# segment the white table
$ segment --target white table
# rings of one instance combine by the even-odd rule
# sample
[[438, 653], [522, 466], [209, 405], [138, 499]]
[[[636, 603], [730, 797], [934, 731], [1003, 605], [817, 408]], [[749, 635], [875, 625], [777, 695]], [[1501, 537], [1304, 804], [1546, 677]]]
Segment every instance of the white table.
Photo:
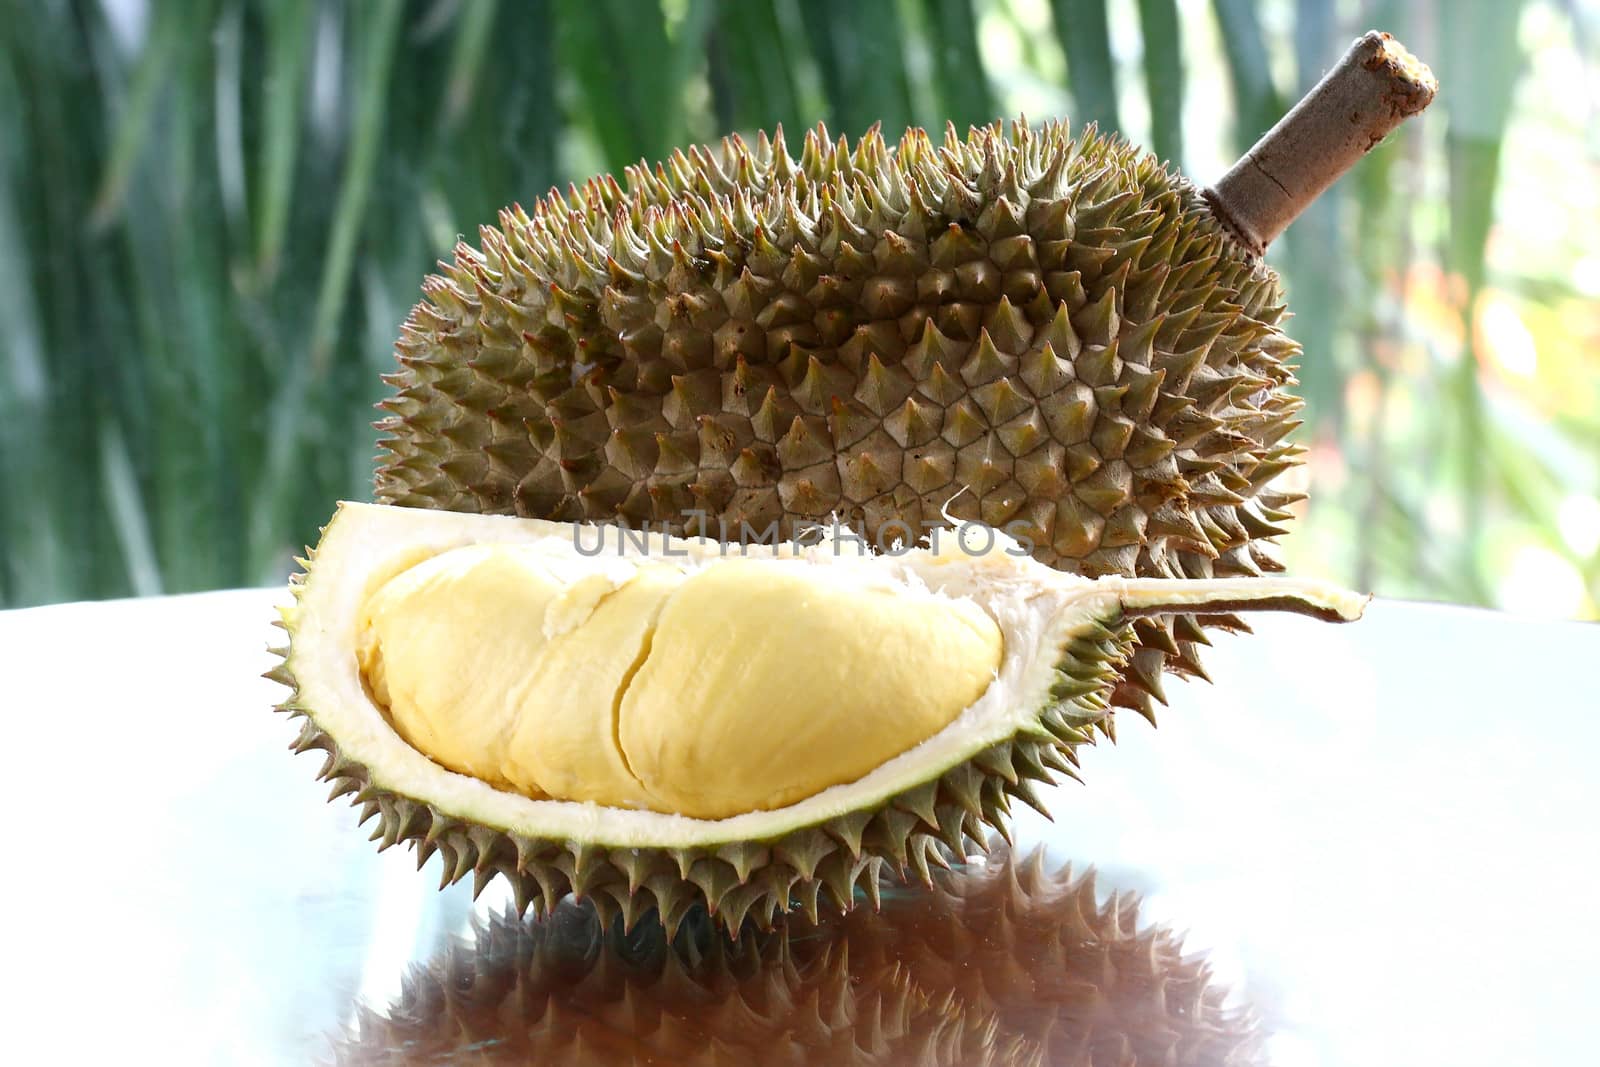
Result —
[[[1284, 1065], [1531, 1064], [1590, 1061], [1600, 981], [1595, 754], [1600, 751], [1600, 627], [1530, 621], [1466, 610], [1378, 601], [1362, 623], [1338, 628], [1280, 615], [1258, 619], [1254, 637], [1222, 637], [1207, 661], [1215, 686], [1173, 683], [1159, 732], [1127, 716], [1119, 744], [1087, 753], [1084, 779], [1048, 794], [1055, 821], [1020, 817], [1019, 842], [1045, 841], [1053, 858], [1096, 865], [1104, 887], [1144, 892], [1144, 918], [1188, 931], [1188, 947], [1209, 954], [1219, 980], [1265, 1019], [1273, 1061]], [[314, 776], [320, 756], [290, 756], [291, 724], [268, 711], [281, 691], [263, 679], [277, 590], [246, 591], [0, 612], [7, 735], [3, 755], [11, 856], [6, 887], [8, 1062], [302, 1063], [324, 1054], [359, 998], [381, 1008], [394, 994], [409, 962], [426, 960], [466, 927], [474, 908], [464, 885], [439, 894], [437, 858], [419, 875], [409, 851], [375, 852], [344, 801], [329, 807]], [[496, 886], [476, 906], [480, 912], [504, 902]]]

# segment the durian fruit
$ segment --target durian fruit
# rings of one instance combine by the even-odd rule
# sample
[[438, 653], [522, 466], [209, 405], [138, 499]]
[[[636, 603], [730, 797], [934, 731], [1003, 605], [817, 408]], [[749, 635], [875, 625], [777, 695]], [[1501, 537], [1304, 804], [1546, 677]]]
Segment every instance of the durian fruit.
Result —
[[880, 912], [794, 921], [765, 933], [746, 927], [730, 940], [700, 910], [689, 915], [671, 940], [651, 921], [630, 932], [601, 918], [592, 907], [568, 900], [546, 920], [527, 922], [512, 913], [476, 923], [471, 944], [457, 944], [407, 978], [395, 1003], [380, 1011], [358, 1006], [353, 1027], [335, 1038], [336, 1061], [351, 1067], [451, 1064], [711, 1065], [785, 1064], [1049, 1067], [1141, 1067], [1236, 1067], [1261, 1062], [1261, 1029], [1249, 1008], [1231, 1005], [1202, 958], [1183, 954], [1180, 936], [1158, 925], [1140, 929], [1137, 899], [1119, 893], [1099, 900], [1093, 872], [1046, 868], [1040, 852], [1018, 863], [1001, 844], [986, 861], [936, 873], [932, 889], [890, 886]]
[[473, 874], [477, 890], [503, 872], [521, 909], [547, 911], [571, 891], [631, 923], [653, 909], [671, 931], [694, 904], [704, 904], [730, 929], [795, 908], [815, 917], [823, 901], [848, 910], [860, 890], [876, 903], [881, 873], [908, 870], [925, 882], [950, 851], [962, 855], [1004, 824], [1012, 798], [1041, 807], [1034, 785], [1074, 771], [1076, 749], [1105, 727], [1108, 694], [1133, 647], [1135, 621], [1176, 611], [1294, 610], [1337, 621], [1358, 618], [1365, 600], [1327, 585], [1281, 578], [1193, 580], [1085, 579], [1045, 567], [995, 530], [973, 525], [945, 531], [932, 547], [863, 555], [859, 540], [827, 534], [815, 545], [740, 546], [599, 527], [378, 505], [342, 504], [281, 615], [291, 640], [272, 676], [294, 689], [282, 708], [305, 720], [294, 748], [324, 750], [322, 776], [379, 820], [374, 839], [415, 844], [420, 864], [440, 852], [446, 884]]
[[[1277, 275], [1234, 239], [1187, 180], [1127, 143], [1053, 122], [1036, 128], [1017, 121], [934, 138], [914, 128], [893, 146], [875, 128], [853, 146], [818, 126], [793, 160], [782, 134], [679, 152], [655, 167], [629, 167], [624, 186], [608, 176], [508, 211], [428, 281], [399, 338], [375, 491], [379, 503], [574, 521], [607, 521], [729, 540], [774, 531], [780, 538], [837, 514], [877, 545], [919, 539], [943, 514], [1006, 529], [1041, 561], [1084, 576], [1239, 577], [1280, 570], [1269, 549], [1300, 494], [1277, 483], [1304, 451], [1287, 439], [1302, 403], [1289, 392], [1298, 347], [1282, 330], [1285, 308]], [[1112, 700], [1151, 716], [1164, 667], [1198, 675], [1202, 624], [1238, 625], [1234, 618], [1182, 615], [1139, 623], [1138, 647]]]

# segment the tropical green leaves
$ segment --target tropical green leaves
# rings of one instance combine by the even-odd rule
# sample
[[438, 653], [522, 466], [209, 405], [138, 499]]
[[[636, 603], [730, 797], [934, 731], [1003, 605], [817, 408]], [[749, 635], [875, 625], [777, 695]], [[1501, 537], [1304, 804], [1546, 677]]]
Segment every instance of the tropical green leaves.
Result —
[[[395, 335], [429, 267], [509, 203], [538, 197], [555, 184], [661, 157], [681, 144], [783, 125], [792, 137], [822, 119], [837, 133], [1063, 113], [1140, 141], [1202, 181], [1273, 123], [1365, 27], [1379, 24], [1423, 49], [1446, 87], [1437, 108], [1379, 149], [1299, 221], [1270, 256], [1288, 283], [1308, 408], [1313, 506], [1289, 546], [1294, 564], [1390, 592], [1494, 602], [1530, 552], [1578, 577], [1582, 613], [1600, 596], [1600, 559], [1584, 524], [1600, 487], [1600, 376], [1567, 348], [1600, 333], [1592, 294], [1577, 282], [1586, 223], [1563, 235], [1561, 258], [1527, 254], [1517, 212], [1560, 195], [1558, 168], [1534, 169], [1506, 147], [1530, 123], [1581, 123], [1561, 92], [1530, 94], [1550, 55], [1572, 55], [1574, 13], [1556, 0], [1471, 0], [1432, 12], [1394, 2], [1366, 4], [1358, 21], [1327, 0], [883, 0], [228, 0], [140, 5], [0, 0], [0, 605], [277, 582], [339, 498], [367, 495], [375, 440], [370, 424]], [[1584, 146], [1553, 137], [1537, 144], [1583, 173]]]

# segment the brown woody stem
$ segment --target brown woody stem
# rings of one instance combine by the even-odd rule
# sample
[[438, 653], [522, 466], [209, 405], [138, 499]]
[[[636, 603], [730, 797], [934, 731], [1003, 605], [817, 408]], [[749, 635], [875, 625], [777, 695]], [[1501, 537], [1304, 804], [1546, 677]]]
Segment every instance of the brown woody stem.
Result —
[[1428, 106], [1438, 87], [1431, 71], [1388, 34], [1372, 31], [1359, 38], [1332, 70], [1212, 187], [1202, 192], [1213, 212], [1252, 255], [1259, 255], [1307, 206], [1400, 123]]

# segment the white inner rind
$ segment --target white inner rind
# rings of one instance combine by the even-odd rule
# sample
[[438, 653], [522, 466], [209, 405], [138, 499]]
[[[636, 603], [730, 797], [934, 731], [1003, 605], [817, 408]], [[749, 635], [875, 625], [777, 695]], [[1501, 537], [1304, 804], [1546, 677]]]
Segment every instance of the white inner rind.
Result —
[[[531, 836], [621, 847], [690, 847], [734, 840], [763, 840], [869, 807], [935, 778], [984, 749], [1031, 726], [1048, 697], [1062, 649], [1097, 620], [1116, 617], [1127, 598], [1181, 606], [1289, 598], [1317, 604], [1345, 618], [1359, 617], [1365, 599], [1322, 583], [1277, 579], [1172, 582], [1138, 579], [1086, 579], [1064, 574], [998, 546], [983, 555], [967, 555], [949, 530], [940, 539], [939, 551], [867, 557], [854, 541], [826, 542], [810, 548], [741, 546], [523, 519], [344, 502], [326, 529], [296, 604], [282, 610], [293, 639], [287, 665], [300, 689], [296, 703], [337, 743], [344, 755], [365, 765], [376, 784], [463, 819]], [[855, 781], [828, 788], [786, 807], [713, 820], [559, 800], [534, 800], [445, 769], [401, 739], [364, 688], [354, 650], [361, 607], [373, 589], [405, 568], [448, 549], [483, 543], [536, 544], [557, 567], [610, 574], [620, 585], [646, 557], [675, 564], [690, 572], [737, 553], [747, 558], [790, 557], [822, 565], [864, 568], [874, 579], [971, 599], [997, 620], [1006, 650], [993, 684], [946, 728]]]

